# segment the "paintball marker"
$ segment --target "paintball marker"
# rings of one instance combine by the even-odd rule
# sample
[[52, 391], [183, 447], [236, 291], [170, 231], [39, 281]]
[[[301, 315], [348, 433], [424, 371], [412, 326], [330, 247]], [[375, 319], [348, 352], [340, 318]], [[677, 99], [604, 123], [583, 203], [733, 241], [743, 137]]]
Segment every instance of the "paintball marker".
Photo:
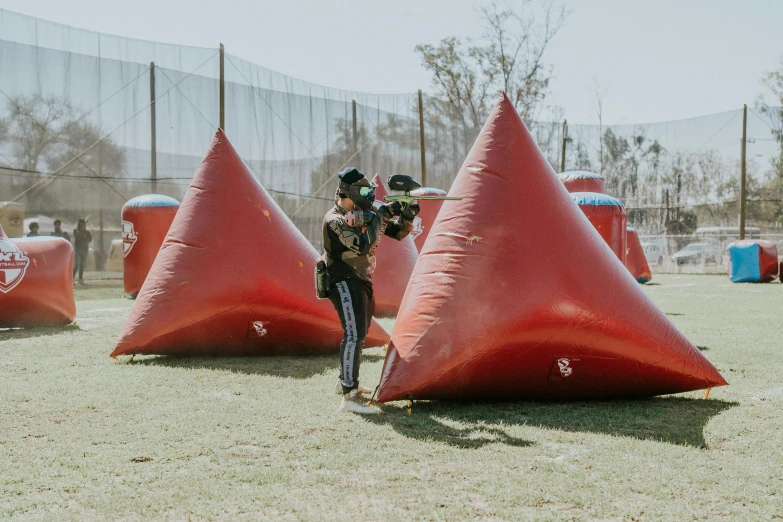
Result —
[[422, 185], [407, 175], [398, 174], [390, 176], [387, 181], [390, 191], [404, 192], [404, 195], [396, 195], [384, 196], [385, 202], [398, 202], [404, 204], [409, 204], [412, 202], [422, 200], [462, 200], [462, 197], [434, 196], [420, 195], [422, 196], [411, 195], [410, 192], [422, 187]]

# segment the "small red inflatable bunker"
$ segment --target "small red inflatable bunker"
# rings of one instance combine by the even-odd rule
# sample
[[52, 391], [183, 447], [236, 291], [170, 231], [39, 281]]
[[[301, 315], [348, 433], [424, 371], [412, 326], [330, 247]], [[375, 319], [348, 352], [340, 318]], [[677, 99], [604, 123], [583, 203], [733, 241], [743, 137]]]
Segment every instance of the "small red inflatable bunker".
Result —
[[648, 282], [653, 278], [642, 246], [637, 231], [633, 228], [627, 226], [627, 247], [626, 266], [631, 274], [639, 283], [643, 284]]
[[[418, 251], [421, 251], [431, 228], [434, 223], [438, 213], [443, 205], [444, 201], [440, 200], [423, 200], [418, 202], [421, 209], [419, 214], [414, 221], [414, 230], [411, 235], [412, 235]], [[440, 189], [428, 187], [423, 187], [410, 193], [414, 196], [447, 196], [447, 192]]]
[[770, 282], [777, 278], [779, 269], [777, 248], [775, 242], [760, 240], [741, 240], [734, 242], [728, 246], [729, 262], [729, 277], [732, 282], [752, 282], [761, 283]]
[[379, 402], [406, 399], [501, 400], [536, 399], [593, 399], [615, 397], [642, 397], [701, 389], [727, 384], [720, 374], [654, 305], [571, 200], [505, 94], [484, 125], [448, 194], [465, 198], [443, 207], [414, 269], [395, 324], [381, 376]]
[[616, 198], [603, 194], [588, 192], [575, 192], [570, 194], [574, 202], [576, 202], [587, 218], [621, 261], [625, 264], [627, 245], [627, 219], [624, 205]]
[[175, 199], [168, 196], [157, 194], [136, 196], [125, 203], [122, 210], [123, 270], [124, 291], [129, 297], [136, 298], [172, 223], [179, 207], [179, 202]]
[[[225, 355], [249, 355], [337, 353], [343, 336], [338, 314], [329, 300], [318, 300], [315, 295], [314, 268], [318, 254], [260, 184], [229, 142], [222, 130], [218, 130], [188, 189], [155, 261], [125, 323], [112, 356], [136, 354]], [[372, 322], [365, 346], [380, 346], [387, 342], [388, 336], [378, 324]]]
[[73, 248], [67, 240], [54, 237], [42, 237], [8, 239], [0, 230], [0, 327], [10, 327], [44, 325], [66, 325], [75, 321], [76, 311], [74, 297], [72, 271], [73, 267]]
[[[401, 241], [388, 237], [383, 237], [377, 247], [376, 254], [377, 261], [373, 284], [375, 303], [375, 317], [394, 317], [397, 313], [404, 293], [418, 256], [418, 252], [412, 237], [410, 235]], [[381, 202], [389, 193], [380, 177], [376, 175], [371, 181], [378, 186], [376, 190], [376, 199]]]
[[590, 192], [606, 194], [605, 183], [605, 178], [599, 174], [586, 171], [568, 171], [559, 175], [559, 179], [563, 182], [568, 192]]

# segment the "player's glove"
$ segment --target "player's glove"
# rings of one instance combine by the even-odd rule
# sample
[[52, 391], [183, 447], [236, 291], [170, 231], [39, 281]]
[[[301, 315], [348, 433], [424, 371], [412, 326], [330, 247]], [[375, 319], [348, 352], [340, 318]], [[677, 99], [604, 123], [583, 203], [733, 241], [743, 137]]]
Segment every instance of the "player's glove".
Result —
[[418, 202], [412, 202], [404, 206], [401, 213], [401, 217], [409, 221], [413, 221], [418, 213], [420, 212], [420, 207]]
[[369, 225], [375, 217], [376, 213], [372, 211], [349, 211], [345, 216], [345, 221], [348, 226], [357, 228], [361, 228]]
[[403, 205], [401, 202], [395, 201], [390, 203], [389, 202], [388, 206], [393, 216], [400, 216], [402, 213], [403, 209]]

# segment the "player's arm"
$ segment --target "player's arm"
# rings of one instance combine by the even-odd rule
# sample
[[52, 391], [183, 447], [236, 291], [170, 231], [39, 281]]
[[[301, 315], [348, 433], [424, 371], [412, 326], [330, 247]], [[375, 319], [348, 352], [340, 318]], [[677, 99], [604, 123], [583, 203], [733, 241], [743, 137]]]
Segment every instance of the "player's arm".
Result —
[[395, 215], [399, 215], [398, 219], [390, 220], [387, 224], [385, 235], [393, 238], [399, 241], [408, 236], [412, 230], [413, 226], [413, 221], [420, 210], [420, 208], [417, 202], [411, 202], [410, 204], [398, 203], [396, 202], [389, 205], [390, 211]]
[[341, 215], [335, 216], [329, 220], [328, 225], [330, 233], [344, 246], [349, 250], [357, 255], [366, 255], [377, 240], [381, 223], [381, 219], [377, 217], [375, 213], [370, 211], [363, 212], [351, 212], [344, 216]]

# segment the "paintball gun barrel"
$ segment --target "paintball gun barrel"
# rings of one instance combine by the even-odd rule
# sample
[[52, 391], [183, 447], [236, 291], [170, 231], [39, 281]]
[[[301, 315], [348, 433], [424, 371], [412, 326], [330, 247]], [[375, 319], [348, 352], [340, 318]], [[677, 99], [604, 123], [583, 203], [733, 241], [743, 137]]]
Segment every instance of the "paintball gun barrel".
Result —
[[421, 184], [416, 181], [408, 175], [399, 174], [390, 176], [387, 181], [390, 191], [402, 192], [405, 194], [397, 195], [384, 196], [385, 202], [398, 202], [408, 204], [414, 201], [425, 200], [462, 200], [462, 197], [436, 196], [431, 196], [423, 195], [419, 196], [409, 194], [415, 190], [421, 188]]

